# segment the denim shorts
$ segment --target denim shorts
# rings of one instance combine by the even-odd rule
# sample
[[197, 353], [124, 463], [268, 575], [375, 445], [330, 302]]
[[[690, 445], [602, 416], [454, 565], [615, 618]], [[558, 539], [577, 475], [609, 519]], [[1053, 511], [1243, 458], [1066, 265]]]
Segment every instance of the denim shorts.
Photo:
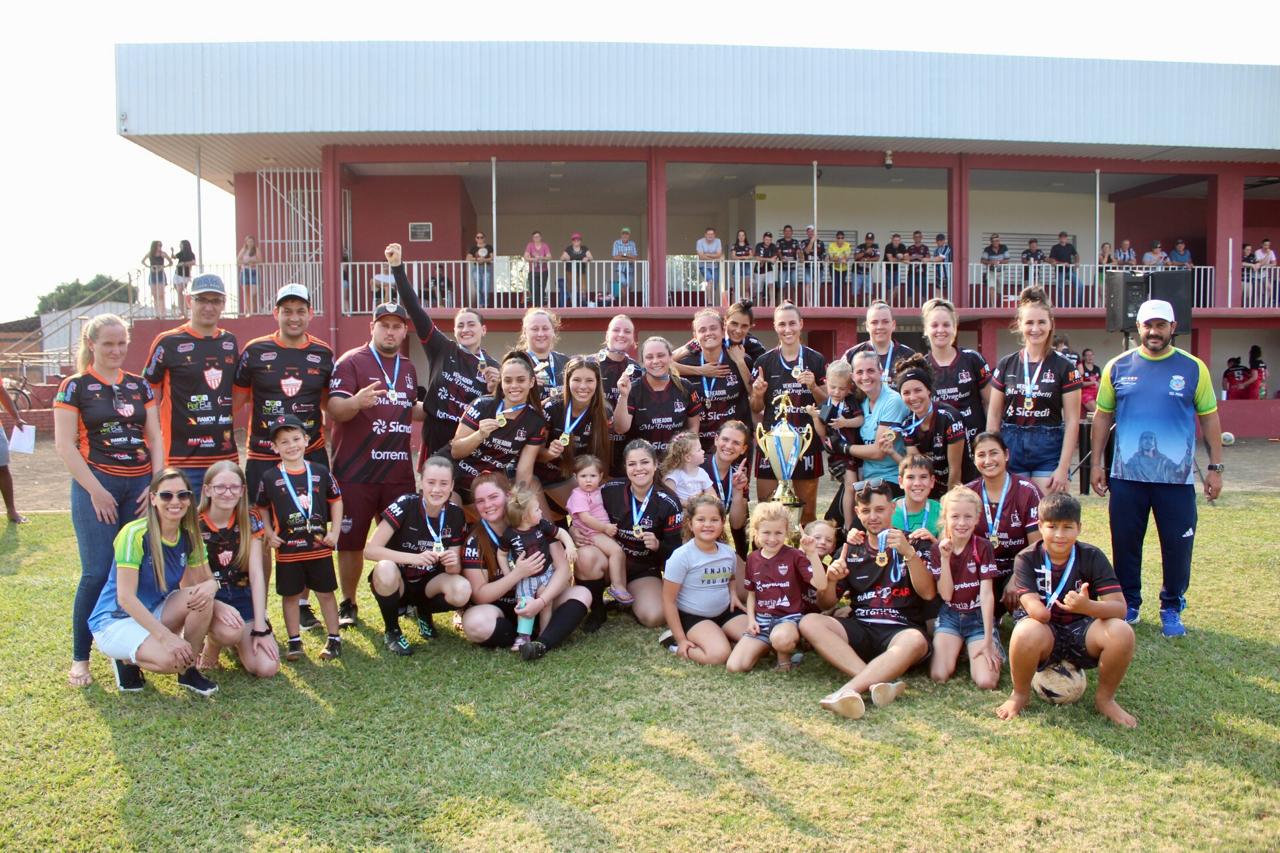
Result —
[[779, 625], [786, 623], [798, 624], [804, 614], [788, 614], [780, 616], [770, 616], [756, 613], [756, 621], [760, 630], [758, 634], [744, 633], [743, 638], [757, 640], [768, 645], [772, 644], [770, 639], [772, 631]]
[[[971, 643], [983, 641], [985, 633], [981, 608], [966, 612], [956, 611], [948, 604], [943, 602], [940, 608], [934, 630], [934, 634], [950, 634], [962, 638], [966, 646]], [[994, 646], [1003, 659], [1004, 655], [998, 632], [993, 623], [992, 639]]]
[[235, 609], [247, 624], [252, 624], [254, 616], [252, 595], [250, 587], [232, 587], [220, 586], [215, 596], [216, 601], [221, 602]]
[[[100, 651], [109, 658], [137, 663], [136, 652], [151, 633], [131, 616], [114, 620], [92, 635]], [[168, 598], [167, 597], [152, 609], [151, 614], [160, 621]]]
[[1039, 477], [1050, 477], [1059, 465], [1065, 433], [1064, 425], [1045, 425], [1023, 426], [1002, 423], [1000, 432], [1009, 450], [1008, 470], [1013, 473]]

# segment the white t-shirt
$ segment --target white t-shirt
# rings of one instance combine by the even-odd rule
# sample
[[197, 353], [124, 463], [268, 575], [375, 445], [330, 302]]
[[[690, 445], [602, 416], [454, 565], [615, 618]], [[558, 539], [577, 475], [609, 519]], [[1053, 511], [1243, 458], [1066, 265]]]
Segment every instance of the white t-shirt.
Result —
[[675, 469], [666, 475], [665, 479], [670, 481], [672, 489], [680, 500], [681, 504], [700, 493], [711, 490], [713, 485], [709, 476], [705, 470], [698, 468], [691, 475], [682, 469]]
[[663, 575], [664, 579], [681, 585], [677, 598], [677, 610], [697, 616], [712, 617], [719, 615], [729, 608], [731, 599], [730, 583], [734, 575], [737, 559], [737, 553], [724, 542], [717, 542], [716, 552], [710, 554], [703, 552], [693, 539], [675, 550], [665, 565]]

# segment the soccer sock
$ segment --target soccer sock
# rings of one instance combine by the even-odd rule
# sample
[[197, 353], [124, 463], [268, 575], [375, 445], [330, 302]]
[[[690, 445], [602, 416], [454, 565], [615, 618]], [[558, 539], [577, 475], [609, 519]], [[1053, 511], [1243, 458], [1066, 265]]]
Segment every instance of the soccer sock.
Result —
[[341, 643], [341, 639], [340, 635], [336, 634], [329, 634], [328, 639], [330, 642]]
[[400, 594], [382, 595], [374, 591], [374, 597], [384, 621], [385, 631], [392, 632], [399, 630], [399, 609], [401, 598]]
[[296, 642], [301, 642], [300, 634], [295, 636], [289, 636], [288, 639], [289, 643]]
[[516, 634], [514, 624], [504, 616], [499, 616], [495, 622], [493, 631], [489, 637], [478, 644], [484, 647], [493, 648], [506, 648], [511, 646], [515, 640]]
[[447, 612], [459, 609], [448, 602], [446, 596], [441, 593], [427, 598], [426, 603], [425, 614], [420, 614], [423, 615]]
[[587, 609], [581, 602], [571, 599], [556, 607], [546, 628], [537, 638], [549, 650], [563, 642], [582, 621], [586, 617]]
[[578, 580], [577, 584], [583, 586], [591, 593], [592, 599], [591, 609], [594, 611], [604, 607], [604, 592], [609, 584], [607, 577], [595, 580]]

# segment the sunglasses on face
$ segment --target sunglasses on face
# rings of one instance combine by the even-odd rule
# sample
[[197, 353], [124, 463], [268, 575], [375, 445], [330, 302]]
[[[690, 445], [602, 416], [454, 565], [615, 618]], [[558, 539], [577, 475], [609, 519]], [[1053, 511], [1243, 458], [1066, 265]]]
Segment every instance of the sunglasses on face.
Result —
[[186, 489], [175, 492], [166, 490], [155, 493], [157, 498], [162, 502], [167, 503], [173, 502], [175, 499], [179, 501], [189, 501], [193, 495], [192, 491]]

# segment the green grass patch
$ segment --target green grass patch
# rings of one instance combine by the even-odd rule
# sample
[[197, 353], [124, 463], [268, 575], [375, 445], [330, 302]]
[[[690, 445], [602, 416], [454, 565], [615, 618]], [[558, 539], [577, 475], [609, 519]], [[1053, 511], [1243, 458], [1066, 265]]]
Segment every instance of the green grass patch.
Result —
[[[361, 591], [362, 626], [347, 634], [341, 662], [320, 663], [321, 633], [306, 638], [309, 661], [289, 665], [272, 681], [256, 682], [225, 655], [219, 693], [209, 701], [179, 692], [172, 677], [152, 676], [141, 695], [117, 695], [105, 658], [93, 656], [94, 687], [81, 691], [66, 687], [70, 605], [79, 573], [69, 517], [44, 515], [20, 531], [9, 525], [0, 534], [0, 847], [6, 849], [421, 849], [466, 850], [982, 848], [1277, 849], [1280, 841], [1280, 647], [1273, 631], [1280, 604], [1280, 496], [1229, 494], [1214, 507], [1203, 506], [1185, 641], [1164, 641], [1155, 617], [1160, 576], [1154, 525], [1148, 543], [1146, 606], [1135, 661], [1118, 698], [1141, 722], [1134, 733], [1107, 724], [1092, 709], [1092, 685], [1081, 704], [1057, 709], [1035, 700], [1023, 716], [1006, 725], [992, 714], [1006, 692], [982, 693], [961, 677], [943, 687], [913, 673], [905, 699], [854, 724], [821, 711], [816, 702], [843, 680], [813, 654], [796, 673], [734, 676], [675, 659], [627, 617], [612, 617], [600, 634], [580, 636], [536, 664], [466, 645], [439, 615], [442, 637], [428, 646], [416, 641], [412, 658], [394, 658], [382, 649], [378, 613], [366, 588]], [[1085, 539], [1107, 547], [1105, 506], [1097, 499], [1087, 503]], [[273, 599], [273, 623], [284, 624]]]

